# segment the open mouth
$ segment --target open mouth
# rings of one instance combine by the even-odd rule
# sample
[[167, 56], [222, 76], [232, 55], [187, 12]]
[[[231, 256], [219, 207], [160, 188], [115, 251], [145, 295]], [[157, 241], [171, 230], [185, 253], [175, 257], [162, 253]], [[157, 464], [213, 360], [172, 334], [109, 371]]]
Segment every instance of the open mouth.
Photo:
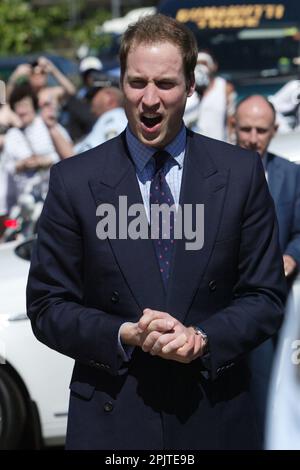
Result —
[[154, 127], [162, 121], [162, 117], [160, 116], [150, 117], [143, 115], [141, 117], [141, 122], [148, 128], [152, 128]]

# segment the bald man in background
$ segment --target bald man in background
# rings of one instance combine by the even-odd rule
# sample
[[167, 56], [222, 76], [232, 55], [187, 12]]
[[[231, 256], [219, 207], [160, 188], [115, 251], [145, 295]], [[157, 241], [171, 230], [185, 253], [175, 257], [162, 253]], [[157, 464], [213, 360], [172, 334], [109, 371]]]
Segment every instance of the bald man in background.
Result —
[[[261, 156], [269, 189], [274, 201], [279, 227], [279, 237], [283, 258], [285, 274], [289, 285], [291, 285], [300, 265], [300, 178], [299, 167], [294, 163], [268, 152], [269, 145], [277, 130], [276, 115], [273, 105], [264, 97], [260, 95], [253, 95], [242, 100], [237, 106], [235, 118], [235, 125], [237, 142], [241, 147], [257, 151]], [[262, 421], [264, 422], [268, 388], [275, 347], [275, 341], [269, 339], [252, 352], [253, 380], [253, 388], [254, 398], [259, 408]]]
[[76, 149], [76, 153], [80, 153], [101, 144], [110, 139], [120, 134], [125, 128], [127, 124], [127, 119], [123, 107], [123, 95], [120, 89], [113, 87], [101, 88], [95, 95], [92, 100], [91, 107], [92, 113], [98, 118], [91, 131], [82, 141], [77, 144]]
[[295, 274], [300, 264], [300, 177], [299, 168], [296, 164], [278, 156], [268, 152], [268, 147], [277, 130], [276, 117], [275, 111], [272, 104], [264, 97], [259, 95], [253, 95], [241, 101], [236, 109], [235, 123], [237, 142], [241, 147], [257, 151], [261, 156], [270, 191], [274, 201], [279, 227], [280, 244], [283, 254], [285, 273], [289, 278]]

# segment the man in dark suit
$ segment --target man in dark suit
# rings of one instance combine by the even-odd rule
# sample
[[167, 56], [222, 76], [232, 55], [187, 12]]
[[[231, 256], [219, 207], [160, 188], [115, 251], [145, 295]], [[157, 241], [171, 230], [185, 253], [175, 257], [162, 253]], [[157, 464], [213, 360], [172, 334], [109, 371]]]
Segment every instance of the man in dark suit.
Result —
[[[235, 122], [237, 139], [238, 144], [247, 149], [257, 151], [262, 159], [269, 188], [274, 201], [279, 227], [279, 237], [283, 258], [285, 274], [290, 285], [297, 273], [300, 262], [300, 173], [297, 165], [283, 158], [268, 152], [268, 147], [277, 130], [276, 113], [272, 104], [264, 97], [260, 95], [253, 95], [243, 99], [239, 104], [236, 110]], [[267, 394], [274, 355], [275, 341], [268, 340], [253, 351], [251, 358], [253, 373], [252, 390], [259, 409], [262, 423], [264, 423], [265, 417]]]
[[[276, 332], [281, 323], [285, 289], [275, 216], [260, 159], [254, 153], [186, 131], [182, 121], [186, 100], [194, 90], [194, 71], [197, 55], [197, 45], [191, 32], [172, 18], [156, 15], [144, 17], [124, 34], [120, 52], [122, 88], [129, 125], [123, 134], [85, 153], [55, 166], [52, 170], [50, 188], [41, 219], [28, 282], [28, 313], [35, 334], [43, 343], [77, 360], [72, 377], [66, 449], [252, 449], [260, 446], [256, 418], [249, 395], [248, 352]], [[160, 232], [164, 221], [154, 218], [156, 206], [168, 208], [168, 233]], [[142, 227], [146, 219], [146, 229], [138, 238], [133, 228], [139, 225], [134, 217], [138, 210]], [[184, 231], [177, 231], [180, 209], [184, 215]]]
[[257, 151], [261, 156], [265, 170], [266, 177], [275, 205], [279, 228], [279, 236], [281, 249], [283, 253], [283, 257], [285, 273], [287, 277], [293, 276], [296, 272], [300, 263], [300, 173], [297, 165], [283, 158], [268, 152], [269, 145], [277, 130], [278, 126], [276, 123], [276, 113], [272, 104], [264, 97], [260, 95], [252, 95], [242, 100], [237, 107], [235, 120], [236, 124], [237, 143], [241, 146], [248, 149]]

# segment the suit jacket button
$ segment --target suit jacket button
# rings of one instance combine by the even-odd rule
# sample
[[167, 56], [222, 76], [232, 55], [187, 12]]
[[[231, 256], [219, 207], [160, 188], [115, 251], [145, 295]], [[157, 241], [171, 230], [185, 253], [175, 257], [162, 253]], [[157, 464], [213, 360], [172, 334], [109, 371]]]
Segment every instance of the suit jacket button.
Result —
[[111, 412], [113, 410], [113, 406], [112, 402], [106, 402], [104, 405], [104, 411], [109, 412]]
[[211, 280], [208, 285], [208, 286], [211, 291], [215, 291], [217, 286], [216, 282], [215, 280]]
[[89, 363], [89, 365], [93, 367], [94, 365], [95, 367], [95, 361], [94, 360], [90, 360]]
[[118, 303], [119, 301], [119, 293], [116, 291], [115, 290], [112, 294], [111, 301], [114, 303]]

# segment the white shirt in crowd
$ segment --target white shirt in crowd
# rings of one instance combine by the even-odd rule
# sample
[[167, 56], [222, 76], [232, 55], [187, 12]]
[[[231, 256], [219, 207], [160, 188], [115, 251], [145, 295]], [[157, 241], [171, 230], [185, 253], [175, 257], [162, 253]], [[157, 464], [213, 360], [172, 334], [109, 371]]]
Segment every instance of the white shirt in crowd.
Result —
[[3, 152], [0, 151], [0, 216], [5, 215], [7, 209], [6, 205], [7, 185], [7, 177], [5, 171], [3, 167]]
[[123, 108], [119, 107], [108, 111], [104, 113], [98, 118], [91, 131], [84, 139], [75, 146], [75, 153], [80, 153], [95, 147], [116, 136], [120, 134], [125, 128], [127, 124], [127, 119]]
[[282, 87], [278, 92], [271, 96], [269, 96], [269, 100], [274, 106], [277, 113], [277, 121], [279, 125], [279, 132], [290, 132], [293, 128], [296, 130], [300, 130], [300, 80], [291, 80]]
[[[53, 163], [59, 162], [60, 158], [57, 153], [47, 127], [42, 118], [38, 116], [23, 130], [16, 128], [9, 129], [5, 137], [5, 141], [3, 153], [3, 166], [7, 180], [8, 190], [8, 210], [21, 194], [29, 188], [34, 176], [38, 173], [35, 170], [17, 173], [15, 171], [16, 163], [33, 155], [45, 156], [52, 159]], [[47, 191], [49, 180], [50, 169], [40, 170], [39, 171], [44, 191]], [[60, 130], [64, 137], [71, 141], [67, 132], [62, 126], [58, 124]]]
[[[192, 96], [188, 98], [184, 118], [185, 124], [193, 130], [206, 136], [225, 141], [227, 140], [226, 130], [227, 120], [227, 107], [226, 80], [221, 77], [216, 77], [214, 80], [214, 85], [200, 100], [196, 92]], [[190, 125], [192, 121], [194, 124]]]

